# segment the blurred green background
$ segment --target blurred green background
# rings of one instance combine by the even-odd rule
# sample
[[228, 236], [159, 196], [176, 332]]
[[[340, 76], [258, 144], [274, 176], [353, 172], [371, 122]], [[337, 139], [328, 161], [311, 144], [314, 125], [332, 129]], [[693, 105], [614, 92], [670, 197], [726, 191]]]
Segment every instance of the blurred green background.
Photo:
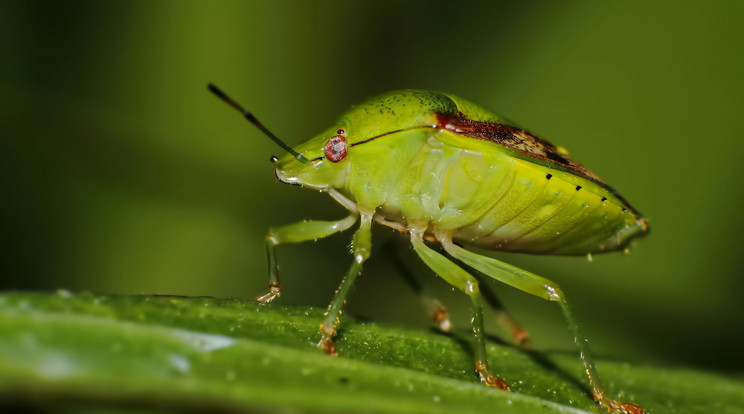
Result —
[[[508, 117], [547, 139], [570, 149], [574, 157], [606, 180], [647, 216], [653, 232], [636, 243], [630, 256], [619, 253], [593, 259], [493, 253], [497, 257], [557, 281], [572, 299], [596, 354], [633, 361], [680, 365], [739, 373], [744, 371], [742, 208], [741, 160], [744, 155], [744, 2], [507, 2], [191, 1], [51, 2], [0, 1], [0, 179], [1, 289], [64, 289], [124, 294], [168, 294], [252, 297], [267, 290], [263, 237], [268, 227], [309, 218], [340, 219], [344, 210], [323, 194], [277, 183], [268, 157], [282, 151], [204, 88], [213, 81], [249, 108], [276, 133], [294, 145], [327, 127], [346, 109], [378, 93], [401, 88], [435, 89], [458, 94]], [[279, 252], [283, 270], [283, 304], [326, 306], [349, 261], [350, 232], [313, 243], [283, 246]], [[426, 326], [429, 320], [382, 250], [377, 250], [349, 299], [348, 312], [372, 320]], [[508, 288], [495, 286], [515, 316], [530, 330], [536, 349], [572, 349], [569, 333], [557, 306]], [[469, 326], [468, 300], [434, 277], [427, 279], [462, 328]], [[396, 234], [378, 227], [373, 238], [376, 248]], [[487, 330], [502, 334], [493, 317], [487, 318]]]

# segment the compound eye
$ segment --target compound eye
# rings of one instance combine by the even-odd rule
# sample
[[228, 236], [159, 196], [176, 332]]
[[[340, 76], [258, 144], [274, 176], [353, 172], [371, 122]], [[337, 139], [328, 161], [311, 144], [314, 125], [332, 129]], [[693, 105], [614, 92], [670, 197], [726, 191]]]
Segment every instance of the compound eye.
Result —
[[342, 160], [346, 157], [347, 153], [347, 147], [346, 140], [343, 136], [339, 135], [333, 137], [327, 141], [324, 148], [324, 152], [327, 159], [334, 163], [338, 162]]

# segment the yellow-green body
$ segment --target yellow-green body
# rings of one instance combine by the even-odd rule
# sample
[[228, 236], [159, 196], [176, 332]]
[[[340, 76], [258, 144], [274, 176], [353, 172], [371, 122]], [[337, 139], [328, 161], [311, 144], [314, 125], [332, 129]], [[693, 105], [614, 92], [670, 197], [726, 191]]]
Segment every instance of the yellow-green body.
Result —
[[[645, 220], [613, 190], [584, 168], [570, 159], [565, 152], [519, 129], [505, 119], [461, 98], [436, 92], [416, 91], [398, 91], [377, 97], [352, 109], [335, 126], [294, 149], [312, 162], [304, 165], [288, 153], [276, 165], [277, 176], [283, 181], [321, 189], [332, 187], [360, 209], [375, 212], [374, 221], [407, 232], [410, 224], [425, 225], [429, 239], [446, 233], [459, 242], [491, 249], [529, 253], [574, 255], [610, 251], [625, 247], [630, 239], [647, 230]], [[457, 125], [462, 120], [476, 121], [480, 130], [494, 124], [512, 126], [506, 133], [520, 134], [520, 139], [537, 141], [542, 147], [530, 147], [528, 142], [520, 147], [474, 137], [472, 131], [458, 131]], [[325, 142], [336, 134], [340, 127], [345, 130], [349, 147], [347, 156], [341, 162], [330, 162], [323, 157], [322, 149]], [[547, 151], [558, 152], [557, 161], [541, 155]]]

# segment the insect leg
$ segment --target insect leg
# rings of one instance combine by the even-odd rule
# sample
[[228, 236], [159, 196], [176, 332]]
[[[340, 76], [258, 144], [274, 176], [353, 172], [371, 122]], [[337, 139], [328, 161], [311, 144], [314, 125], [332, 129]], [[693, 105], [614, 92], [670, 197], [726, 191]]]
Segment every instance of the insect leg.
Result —
[[364, 262], [370, 256], [371, 248], [371, 226], [373, 213], [362, 212], [360, 228], [354, 234], [352, 241], [352, 247], [354, 259], [350, 268], [336, 292], [334, 297], [327, 310], [324, 321], [320, 326], [322, 337], [318, 344], [328, 355], [337, 355], [336, 346], [333, 340], [345, 300], [351, 286], [356, 278], [360, 273]]
[[414, 275], [414, 271], [410, 266], [407, 260], [404, 259], [403, 254], [405, 250], [401, 248], [398, 238], [387, 242], [385, 246], [389, 257], [392, 257], [394, 263], [405, 281], [410, 285], [414, 292], [418, 295], [427, 314], [430, 315], [439, 330], [443, 332], [449, 332], [451, 328], [448, 312], [441, 302], [430, 294], [428, 290]]
[[559, 304], [574, 336], [574, 341], [578, 346], [580, 355], [595, 401], [612, 412], [636, 414], [643, 414], [644, 410], [635, 404], [616, 401], [606, 395], [600, 382], [597, 372], [587, 341], [574, 318], [570, 305], [560, 287], [549, 280], [495, 259], [477, 254], [455, 245], [449, 237], [437, 235], [438, 239], [448, 254], [490, 277], [529, 293], [550, 301], [554, 301]]
[[281, 287], [279, 276], [279, 268], [276, 255], [276, 246], [283, 243], [294, 243], [323, 238], [338, 232], [346, 230], [354, 224], [359, 216], [355, 212], [345, 218], [337, 221], [304, 221], [276, 228], [270, 229], [265, 240], [265, 244], [268, 260], [270, 281], [269, 286], [269, 292], [255, 299], [262, 303], [269, 303], [280, 295]]
[[503, 380], [492, 375], [489, 371], [485, 345], [482, 309], [482, 301], [477, 280], [471, 275], [444, 256], [425, 245], [420, 231], [411, 231], [411, 241], [416, 252], [423, 261], [437, 274], [453, 286], [461, 290], [471, 298], [471, 307], [473, 316], [472, 321], [474, 340], [475, 368], [485, 385], [498, 387], [505, 390], [509, 390], [507, 383]]
[[497, 317], [497, 321], [502, 327], [508, 331], [517, 345], [524, 348], [530, 348], [530, 340], [528, 332], [516, 321], [506, 309], [503, 303], [486, 283], [483, 283], [481, 278], [476, 276], [481, 283], [481, 289], [482, 295], [485, 300], [492, 308], [495, 312]]

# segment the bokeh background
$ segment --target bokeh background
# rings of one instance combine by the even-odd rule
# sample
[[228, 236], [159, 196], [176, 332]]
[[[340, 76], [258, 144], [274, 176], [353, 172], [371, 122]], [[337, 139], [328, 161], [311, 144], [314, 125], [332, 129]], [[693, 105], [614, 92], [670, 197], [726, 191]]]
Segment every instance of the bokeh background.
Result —
[[[342, 218], [344, 210], [323, 194], [277, 183], [268, 157], [282, 151], [204, 88], [213, 81], [234, 96], [291, 145], [327, 128], [347, 108], [375, 94], [401, 88], [436, 89], [464, 96], [514, 120], [548, 140], [568, 148], [576, 158], [610, 183], [648, 217], [653, 232], [635, 244], [632, 253], [596, 256], [593, 262], [577, 257], [543, 257], [496, 253], [492, 255], [560, 282], [571, 300], [598, 355], [661, 365], [678, 365], [739, 374], [744, 373], [744, 279], [742, 275], [744, 116], [744, 2], [537, 2], [184, 1], [54, 2], [0, 1], [0, 289], [84, 290], [120, 294], [175, 294], [249, 298], [266, 290], [267, 278], [263, 241], [267, 227], [307, 219]], [[326, 306], [350, 261], [348, 232], [317, 242], [280, 247], [283, 270], [283, 304]], [[348, 311], [357, 316], [390, 323], [426, 326], [429, 320], [380, 247], [394, 233], [378, 227], [374, 235], [376, 250], [349, 299]], [[557, 306], [505, 287], [495, 287], [514, 315], [530, 330], [536, 349], [573, 351], [568, 331]], [[468, 300], [435, 277], [426, 279], [462, 328], [469, 326]], [[502, 335], [494, 317], [487, 318], [487, 330]]]

